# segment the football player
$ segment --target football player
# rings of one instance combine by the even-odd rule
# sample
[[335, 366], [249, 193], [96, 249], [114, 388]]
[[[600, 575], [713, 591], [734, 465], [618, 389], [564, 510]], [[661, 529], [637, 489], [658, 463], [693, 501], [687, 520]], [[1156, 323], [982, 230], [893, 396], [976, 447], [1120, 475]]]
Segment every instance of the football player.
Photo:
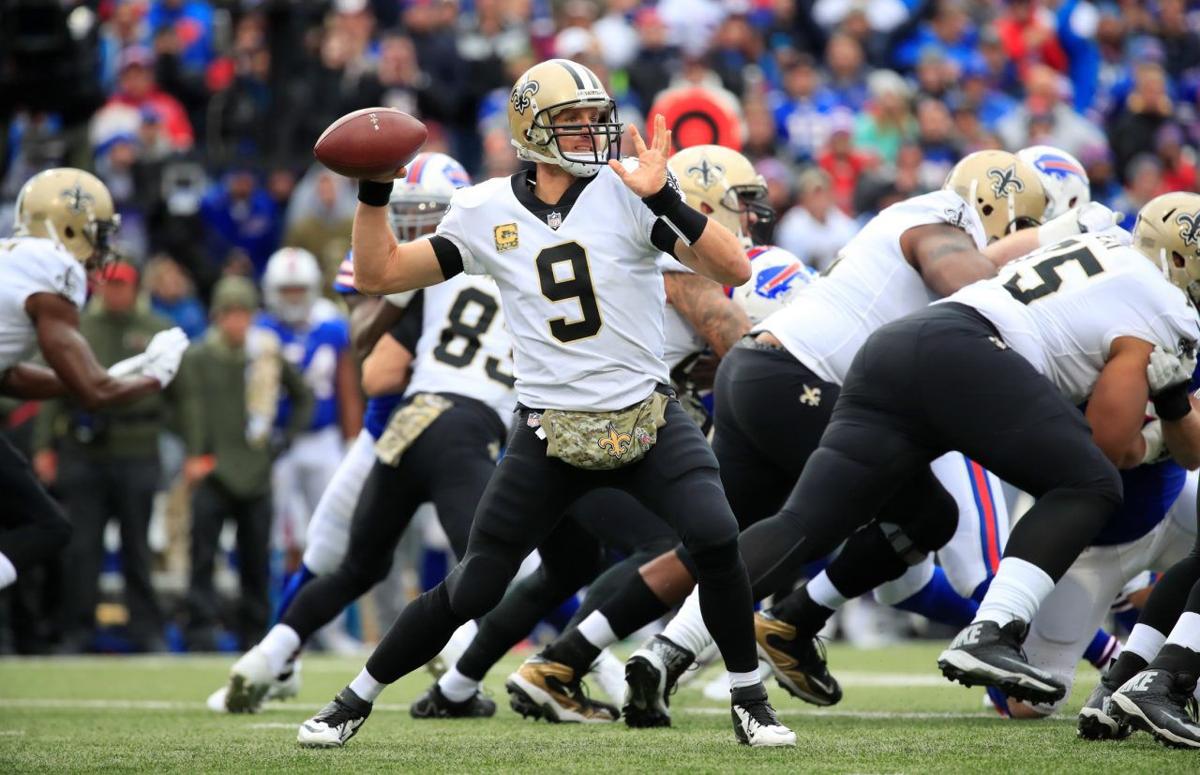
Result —
[[[749, 248], [754, 275], [735, 305], [720, 284], [689, 271], [665, 253], [659, 260], [667, 299], [664, 357], [681, 400], [702, 428], [711, 423], [703, 396], [711, 386], [711, 358], [723, 355], [751, 327], [751, 314], [779, 304], [791, 292], [811, 278], [810, 271], [793, 256], [775, 247]], [[498, 606], [480, 622], [480, 630], [456, 664], [409, 708], [414, 717], [427, 718], [470, 715], [474, 708], [465, 701], [476, 694], [487, 671], [528, 633], [539, 618], [576, 589], [551, 590], [543, 579], [533, 575], [513, 585]], [[775, 217], [766, 204], [766, 182], [740, 153], [720, 146], [703, 145], [686, 148], [670, 157], [668, 168], [679, 181], [688, 205], [725, 225], [748, 247], [751, 227]], [[579, 678], [604, 657], [600, 650], [587, 664], [566, 665], [556, 660], [553, 645], [508, 678], [513, 707], [524, 714], [556, 721], [615, 721], [619, 714], [608, 706], [593, 702], [579, 685]], [[649, 555], [653, 542], [641, 542], [642, 551], [630, 554], [591, 583], [583, 603], [567, 629], [625, 586], [641, 565], [679, 541], [668, 531], [665, 544]], [[588, 495], [571, 509], [585, 526], [618, 519], [610, 508], [611, 495], [599, 501]], [[621, 703], [625, 688], [622, 680], [613, 701]], [[571, 680], [563, 680], [565, 668], [570, 668]]]
[[[362, 402], [356, 367], [351, 355], [349, 322], [334, 305], [321, 296], [322, 273], [316, 257], [303, 248], [285, 247], [272, 254], [267, 263], [262, 282], [265, 311], [259, 313], [256, 323], [275, 332], [279, 336], [284, 357], [301, 373], [316, 399], [311, 425], [274, 463], [272, 473], [275, 513], [276, 545], [286, 550], [302, 546], [302, 538], [319, 501], [341, 462], [345, 444], [352, 441], [361, 429]], [[277, 424], [286, 423], [289, 407], [282, 405], [276, 419]]]
[[[1121, 655], [1089, 697], [1080, 715], [1080, 733], [1087, 736], [1124, 737], [1134, 728], [1146, 730], [1168, 746], [1200, 748], [1200, 727], [1188, 709], [1200, 670], [1200, 541], [1193, 537], [1192, 549], [1158, 580]], [[1197, 226], [1200, 222], [1200, 195], [1175, 192], [1155, 198], [1142, 209], [1135, 225], [1135, 243], [1159, 262], [1175, 284], [1185, 289], [1194, 303], [1199, 296], [1200, 252], [1197, 248]], [[1171, 423], [1162, 422], [1162, 438], [1173, 457], [1179, 458], [1180, 446], [1165, 433]], [[1195, 535], [1195, 504], [1181, 501], [1189, 527]], [[1176, 391], [1187, 390], [1182, 368], [1175, 373]], [[1196, 412], [1190, 412], [1182, 419], [1195, 421]], [[1148, 447], [1158, 439], [1150, 432]], [[1196, 398], [1190, 398], [1188, 405], [1195, 409]]]
[[[1147, 395], [1154, 399], [1167, 445], [1188, 467], [1200, 463], [1200, 437], [1184, 393], [1146, 373], [1152, 355], [1178, 364], [1180, 350], [1194, 346], [1200, 325], [1189, 299], [1162, 276], [1158, 252], [1139, 240], [1139, 251], [1126, 247], [1119, 233], [1075, 237], [1046, 247], [1006, 267], [997, 278], [973, 284], [943, 301], [880, 329], [868, 339], [851, 366], [829, 426], [783, 511], [744, 533], [742, 546], [759, 581], [829, 550], [860, 527], [886, 535], [892, 514], [920, 514], [923, 525], [937, 524], [929, 515], [953, 513], [951, 501], [936, 481], [920, 475], [930, 458], [956, 448], [1039, 500], [1013, 530], [999, 568], [973, 621], [938, 658], [943, 674], [970, 685], [993, 685], [1019, 699], [1052, 703], [1064, 695], [1064, 687], [1044, 671], [1029, 666], [1019, 651], [1030, 621], [1056, 581], [1115, 512], [1122, 498], [1116, 465], [1131, 466], [1143, 461], [1147, 445], [1141, 431]], [[1073, 406], [1087, 397], [1090, 426]], [[791, 621], [806, 616], [802, 609], [775, 612]], [[877, 564], [863, 570], [859, 581], [884, 572]], [[834, 484], [848, 480], [859, 485], [836, 493]]]
[[[158, 333], [150, 340], [144, 353], [104, 369], [79, 331], [79, 313], [87, 295], [87, 269], [101, 269], [112, 257], [109, 242], [119, 223], [110, 193], [101, 181], [86, 171], [58, 167], [37, 174], [21, 187], [15, 204], [14, 237], [0, 241], [0, 393], [30, 401], [72, 395], [88, 410], [130, 402], [166, 387], [175, 376], [189, 340], [179, 327]], [[0, 477], [5, 505], [0, 522], [0, 590], [12, 584], [21, 573], [58, 552], [68, 542], [72, 526], [56, 501], [46, 492], [26, 460], [9, 441], [0, 439]], [[33, 351], [40, 351], [49, 368], [24, 361]]]
[[672, 397], [663, 352], [663, 289], [657, 255], [667, 251], [697, 272], [723, 284], [740, 285], [749, 278], [749, 263], [736, 237], [727, 228], [687, 206], [665, 169], [670, 137], [659, 117], [649, 146], [631, 129], [638, 162], [616, 160], [622, 130], [613, 102], [593, 72], [569, 60], [552, 60], [533, 66], [518, 79], [509, 97], [510, 130], [520, 157], [535, 162], [535, 168], [458, 191], [435, 236], [397, 245], [382, 210], [393, 182], [362, 181], [353, 233], [359, 284], [369, 292], [382, 293], [434, 285], [462, 273], [490, 275], [496, 280], [514, 339], [519, 419], [476, 513], [465, 557], [444, 582], [406, 607], [360, 673], [330, 704], [302, 725], [298, 737], [303, 745], [339, 746], [355, 734], [385, 686], [425, 663], [461, 623], [495, 607], [523, 557], [555, 531], [566, 505], [588, 491], [608, 484], [632, 492], [681, 534], [696, 565], [706, 618], [730, 669], [732, 716], [738, 741], [755, 746], [795, 744], [795, 735], [778, 721], [758, 677], [748, 580], [736, 546], [737, 526], [720, 486], [715, 459], [702, 433]]

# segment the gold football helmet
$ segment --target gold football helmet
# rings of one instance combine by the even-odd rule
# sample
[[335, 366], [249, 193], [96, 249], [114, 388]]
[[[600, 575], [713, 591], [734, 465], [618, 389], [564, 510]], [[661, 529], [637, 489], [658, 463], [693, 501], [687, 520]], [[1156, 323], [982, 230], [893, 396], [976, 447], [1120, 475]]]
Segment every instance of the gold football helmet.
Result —
[[1157, 264], [1172, 284], [1184, 291], [1194, 304], [1200, 305], [1200, 193], [1174, 192], [1158, 196], [1142, 207], [1138, 214], [1133, 231], [1133, 246]]
[[974, 206], [981, 219], [988, 242], [993, 242], [1014, 231], [1040, 224], [1047, 206], [1047, 195], [1035, 169], [1012, 153], [998, 150], [986, 150], [969, 154], [957, 163], [949, 174], [943, 188], [953, 191]]
[[[566, 59], [553, 59], [532, 66], [519, 78], [511, 91], [508, 112], [512, 144], [516, 146], [518, 157], [525, 160], [556, 165], [577, 177], [591, 177], [619, 153], [622, 125], [617, 119], [616, 106], [595, 74], [588, 68]], [[596, 123], [557, 124], [554, 119], [564, 110], [574, 108], [595, 108], [599, 114]], [[582, 135], [591, 138], [591, 149], [584, 151], [564, 151], [560, 143], [563, 137], [578, 137]]]
[[27, 181], [17, 196], [14, 219], [14, 233], [18, 236], [47, 238], [57, 243], [89, 267], [105, 263], [114, 257], [109, 244], [110, 238], [119, 226], [120, 218], [115, 212], [112, 197], [104, 184], [92, 174], [75, 168], [54, 168], [39, 173]]
[[743, 221], [743, 214], [753, 213], [759, 223], [771, 222], [776, 214], [767, 203], [767, 184], [748, 159], [734, 150], [719, 145], [697, 145], [678, 151], [668, 161], [668, 168], [677, 180], [688, 205], [715, 220], [737, 235], [747, 249], [753, 245]]

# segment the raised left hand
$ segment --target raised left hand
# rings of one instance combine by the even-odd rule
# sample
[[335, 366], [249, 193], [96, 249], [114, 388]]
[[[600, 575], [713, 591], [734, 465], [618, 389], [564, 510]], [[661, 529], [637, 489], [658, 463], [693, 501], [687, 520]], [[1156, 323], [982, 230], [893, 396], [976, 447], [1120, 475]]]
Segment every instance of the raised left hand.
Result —
[[671, 132], [666, 129], [664, 116], [657, 114], [654, 123], [654, 131], [649, 148], [634, 125], [630, 124], [628, 128], [638, 159], [638, 166], [630, 172], [619, 160], [609, 160], [608, 165], [629, 188], [642, 199], [661, 191], [667, 180], [667, 162], [671, 146]]

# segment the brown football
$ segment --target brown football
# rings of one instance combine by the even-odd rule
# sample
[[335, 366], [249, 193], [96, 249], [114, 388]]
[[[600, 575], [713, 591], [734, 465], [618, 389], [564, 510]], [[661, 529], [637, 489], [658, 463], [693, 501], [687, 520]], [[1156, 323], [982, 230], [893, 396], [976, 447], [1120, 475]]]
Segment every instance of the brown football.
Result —
[[420, 121], [408, 114], [392, 108], [376, 107], [351, 112], [334, 121], [318, 138], [313, 148], [314, 156], [327, 168], [346, 177], [362, 179], [386, 177], [412, 160], [417, 154], [427, 138], [427, 129]]

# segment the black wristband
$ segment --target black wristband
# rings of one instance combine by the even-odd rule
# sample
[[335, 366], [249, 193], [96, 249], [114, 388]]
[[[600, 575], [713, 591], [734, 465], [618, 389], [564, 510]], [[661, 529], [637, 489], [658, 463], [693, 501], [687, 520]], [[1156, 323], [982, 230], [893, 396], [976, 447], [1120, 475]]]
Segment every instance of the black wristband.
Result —
[[1162, 421], [1174, 421], [1185, 417], [1191, 410], [1189, 384], [1182, 383], [1167, 389], [1151, 399], [1154, 405], [1155, 412]]
[[384, 207], [388, 205], [393, 188], [393, 182], [384, 183], [372, 180], [364, 179], [359, 181], [358, 200], [366, 205], [376, 207]]
[[688, 246], [700, 238], [709, 220], [706, 216], [687, 205], [678, 191], [668, 181], [657, 193], [642, 199], [643, 203], [657, 216], [665, 222]]

